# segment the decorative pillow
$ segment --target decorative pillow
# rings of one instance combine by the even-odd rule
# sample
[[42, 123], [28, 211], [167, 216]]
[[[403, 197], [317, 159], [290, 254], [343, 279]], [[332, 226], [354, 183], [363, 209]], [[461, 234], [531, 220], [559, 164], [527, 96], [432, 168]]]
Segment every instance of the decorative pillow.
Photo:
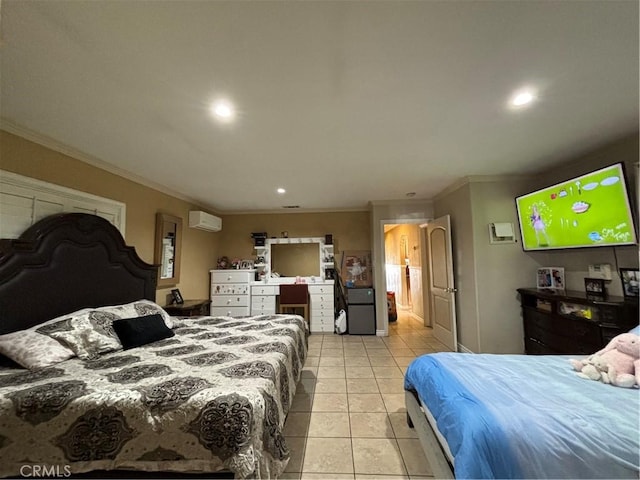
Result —
[[2, 335], [0, 335], [0, 353], [22, 366], [29, 369], [37, 369], [47, 367], [66, 360], [75, 356], [73, 351], [65, 347], [58, 341], [46, 335], [43, 335], [33, 330], [25, 330]]
[[113, 327], [121, 342], [124, 349], [128, 349], [133, 348], [174, 336], [174, 332], [167, 326], [161, 314], [153, 314], [145, 316], [133, 318], [117, 320], [113, 322]]
[[74, 351], [77, 356], [82, 359], [95, 358], [100, 354], [122, 349], [122, 347], [112, 327], [113, 321], [120, 318], [110, 313], [94, 310], [89, 310], [82, 314], [65, 318], [57, 322], [38, 328], [37, 332], [48, 335]]
[[155, 314], [160, 314], [168, 328], [173, 328], [173, 322], [171, 316], [160, 306], [152, 301], [143, 299], [126, 304], [114, 306], [101, 307], [95, 310], [113, 314], [120, 319], [139, 317]]

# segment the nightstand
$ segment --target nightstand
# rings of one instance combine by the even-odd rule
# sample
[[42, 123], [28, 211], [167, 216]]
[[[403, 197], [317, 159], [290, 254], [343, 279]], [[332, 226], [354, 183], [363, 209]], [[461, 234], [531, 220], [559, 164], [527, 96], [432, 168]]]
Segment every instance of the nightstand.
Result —
[[210, 300], [185, 300], [183, 304], [175, 304], [164, 306], [163, 308], [170, 316], [201, 316], [210, 314]]

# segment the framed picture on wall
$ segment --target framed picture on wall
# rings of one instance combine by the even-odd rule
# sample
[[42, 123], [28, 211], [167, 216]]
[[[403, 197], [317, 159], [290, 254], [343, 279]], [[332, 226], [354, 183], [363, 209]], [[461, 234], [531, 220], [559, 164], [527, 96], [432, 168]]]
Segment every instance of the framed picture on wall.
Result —
[[371, 257], [371, 251], [343, 251], [340, 274], [344, 286], [348, 288], [359, 287], [371, 287], [373, 284]]
[[636, 269], [628, 268], [620, 268], [620, 275], [622, 283], [624, 297], [638, 298], [640, 289], [640, 270]]

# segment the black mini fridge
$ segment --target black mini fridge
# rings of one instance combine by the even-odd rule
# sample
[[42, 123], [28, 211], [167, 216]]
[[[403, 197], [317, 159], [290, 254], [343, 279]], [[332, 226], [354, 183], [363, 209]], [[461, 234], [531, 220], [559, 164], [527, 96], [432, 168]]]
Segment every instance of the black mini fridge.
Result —
[[348, 288], [346, 291], [348, 333], [354, 335], [376, 335], [375, 303], [374, 288]]

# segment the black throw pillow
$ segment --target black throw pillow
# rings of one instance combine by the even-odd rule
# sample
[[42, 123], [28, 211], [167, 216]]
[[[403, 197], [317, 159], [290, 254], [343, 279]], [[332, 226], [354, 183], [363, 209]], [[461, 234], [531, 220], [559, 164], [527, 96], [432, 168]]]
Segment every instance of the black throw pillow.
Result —
[[113, 321], [113, 327], [125, 350], [133, 348], [174, 336], [174, 332], [166, 326], [165, 322], [159, 313], [150, 315]]

